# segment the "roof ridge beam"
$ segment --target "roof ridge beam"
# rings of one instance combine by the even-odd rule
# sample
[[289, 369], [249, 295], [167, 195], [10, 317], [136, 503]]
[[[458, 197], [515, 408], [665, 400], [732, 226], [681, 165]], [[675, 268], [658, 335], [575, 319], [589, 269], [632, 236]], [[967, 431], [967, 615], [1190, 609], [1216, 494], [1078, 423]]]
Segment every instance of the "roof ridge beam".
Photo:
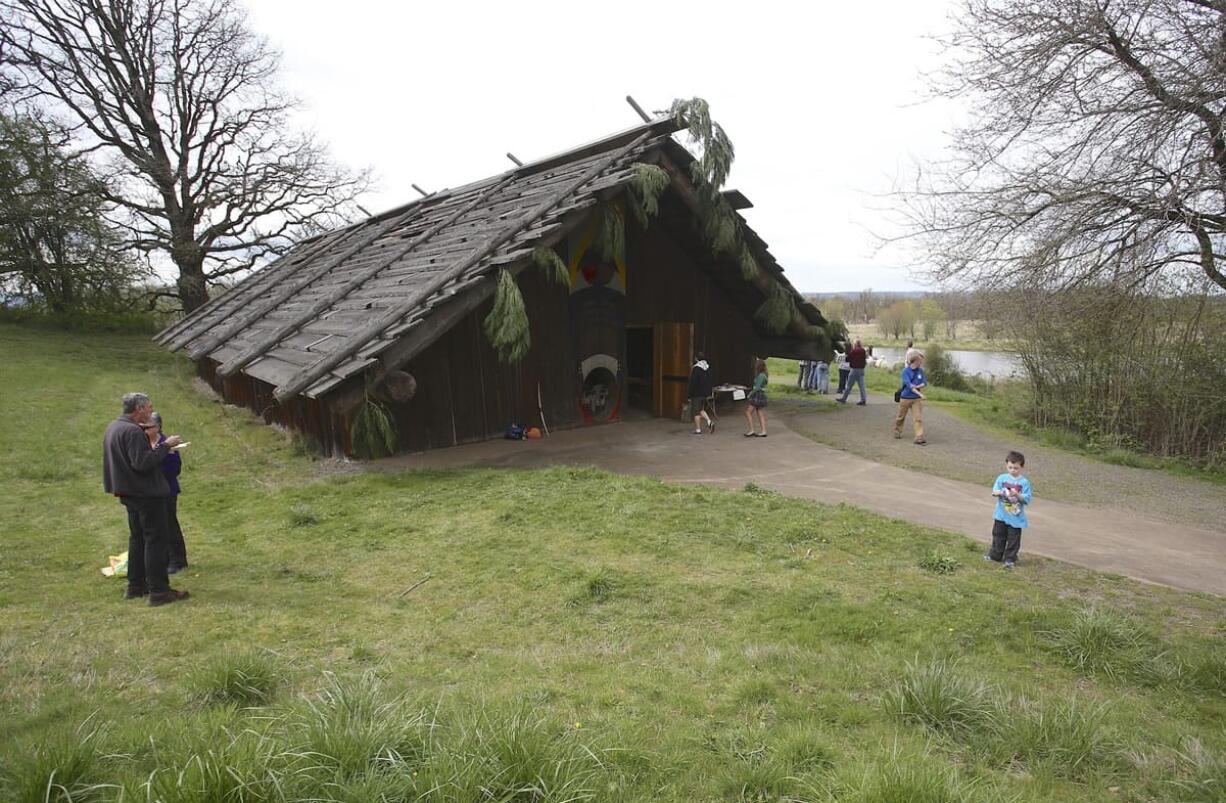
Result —
[[439, 290], [486, 257], [521, 231], [542, 217], [563, 200], [577, 191], [650, 138], [652, 131], [648, 130], [591, 167], [577, 179], [569, 183], [488, 241], [486, 245], [441, 274], [425, 288], [389, 310], [350, 338], [345, 347], [327, 355], [316, 363], [302, 370], [274, 391], [275, 400], [282, 402], [309, 387], [333, 368], [356, 353], [371, 340], [378, 336]]

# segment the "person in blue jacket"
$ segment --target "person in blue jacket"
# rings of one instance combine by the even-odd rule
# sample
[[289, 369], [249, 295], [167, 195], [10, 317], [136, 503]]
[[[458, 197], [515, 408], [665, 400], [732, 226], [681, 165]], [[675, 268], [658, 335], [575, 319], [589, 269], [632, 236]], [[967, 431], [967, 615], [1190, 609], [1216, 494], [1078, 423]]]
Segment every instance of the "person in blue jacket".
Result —
[[1005, 569], [1013, 569], [1017, 561], [1020, 548], [1021, 531], [1028, 526], [1026, 511], [1032, 499], [1031, 483], [1022, 473], [1025, 463], [1024, 454], [1012, 450], [1005, 457], [1005, 471], [994, 480], [992, 494], [996, 499], [991, 549], [984, 559], [1003, 563]]
[[901, 440], [903, 427], [908, 413], [913, 413], [913, 423], [915, 436], [914, 443], [920, 445], [926, 444], [922, 415], [924, 396], [922, 392], [927, 383], [926, 376], [923, 370], [923, 354], [917, 351], [911, 357], [909, 363], [902, 371], [901, 384], [898, 396], [899, 405], [894, 424], [894, 437]]
[[[171, 493], [166, 499], [166, 512], [168, 539], [167, 545], [168, 557], [167, 574], [174, 574], [188, 567], [184, 537], [177, 516], [177, 500], [181, 490], [179, 482], [183, 459], [178, 451], [170, 450], [163, 461], [161, 466]], [[149, 419], [149, 427], [147, 431], [151, 445], [155, 448], [166, 440], [162, 427], [162, 418], [158, 412], [151, 412]]]

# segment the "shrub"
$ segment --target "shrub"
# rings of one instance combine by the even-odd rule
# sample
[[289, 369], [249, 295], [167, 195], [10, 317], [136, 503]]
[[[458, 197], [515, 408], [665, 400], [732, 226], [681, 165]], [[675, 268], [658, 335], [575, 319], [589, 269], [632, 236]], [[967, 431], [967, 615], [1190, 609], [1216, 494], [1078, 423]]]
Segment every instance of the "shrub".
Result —
[[943, 347], [934, 344], [930, 346], [924, 354], [924, 367], [931, 385], [956, 391], [971, 392], [975, 390], [968, 377], [958, 370], [953, 359]]
[[288, 517], [290, 527], [303, 527], [317, 524], [321, 519], [306, 503], [297, 503], [291, 508]]
[[267, 654], [259, 652], [246, 652], [235, 655], [223, 655], [203, 665], [190, 675], [189, 682], [193, 698], [204, 705], [233, 705], [244, 707], [265, 705], [270, 701], [282, 680], [280, 670]]
[[932, 730], [960, 736], [983, 728], [991, 724], [993, 717], [990, 690], [985, 684], [968, 680], [959, 673], [953, 661], [935, 660], [925, 665], [908, 663], [902, 680], [884, 698], [886, 710], [905, 721], [916, 722]]
[[946, 553], [936, 550], [930, 550], [921, 557], [918, 563], [920, 568], [936, 574], [953, 574], [961, 565], [960, 561]]

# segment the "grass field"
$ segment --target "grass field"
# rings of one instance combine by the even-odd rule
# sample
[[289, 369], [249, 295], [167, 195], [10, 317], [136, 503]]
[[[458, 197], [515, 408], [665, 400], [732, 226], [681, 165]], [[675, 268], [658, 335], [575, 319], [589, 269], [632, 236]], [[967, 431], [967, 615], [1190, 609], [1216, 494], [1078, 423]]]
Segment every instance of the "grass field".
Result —
[[[0, 798], [18, 801], [862, 801], [1223, 801], [1226, 790], [1226, 612], [1221, 599], [1156, 588], [1048, 561], [1026, 559], [1012, 575], [982, 563], [972, 541], [850, 509], [784, 498], [750, 486], [737, 493], [584, 470], [363, 473], [311, 458], [246, 412], [211, 402], [192, 389], [190, 365], [134, 336], [67, 336], [0, 324], [3, 561], [0, 565]], [[99, 444], [123, 390], [149, 391], [171, 430], [189, 437], [180, 507], [192, 567], [175, 582], [193, 592], [186, 602], [156, 609], [120, 599], [121, 584], [97, 572], [126, 539], [122, 508], [100, 491]]]

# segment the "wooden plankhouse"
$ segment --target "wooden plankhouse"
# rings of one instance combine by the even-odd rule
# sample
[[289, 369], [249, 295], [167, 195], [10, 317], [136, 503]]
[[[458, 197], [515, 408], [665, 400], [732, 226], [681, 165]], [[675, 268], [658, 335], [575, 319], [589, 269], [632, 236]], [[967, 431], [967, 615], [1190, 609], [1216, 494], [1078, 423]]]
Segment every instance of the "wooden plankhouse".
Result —
[[[160, 333], [157, 341], [175, 351], [183, 348], [223, 399], [307, 434], [328, 454], [359, 454], [373, 420], [397, 451], [416, 451], [499, 437], [515, 422], [558, 429], [618, 420], [635, 410], [659, 416], [679, 416], [694, 351], [705, 351], [717, 382], [749, 383], [754, 355], [829, 359], [835, 332], [789, 283], [761, 240], [735, 211], [750, 206], [744, 195], [717, 189], [727, 168], [693, 156], [672, 137], [693, 123], [678, 113], [462, 187], [437, 192], [388, 212], [314, 238]], [[700, 141], [706, 154], [719, 146]]]

